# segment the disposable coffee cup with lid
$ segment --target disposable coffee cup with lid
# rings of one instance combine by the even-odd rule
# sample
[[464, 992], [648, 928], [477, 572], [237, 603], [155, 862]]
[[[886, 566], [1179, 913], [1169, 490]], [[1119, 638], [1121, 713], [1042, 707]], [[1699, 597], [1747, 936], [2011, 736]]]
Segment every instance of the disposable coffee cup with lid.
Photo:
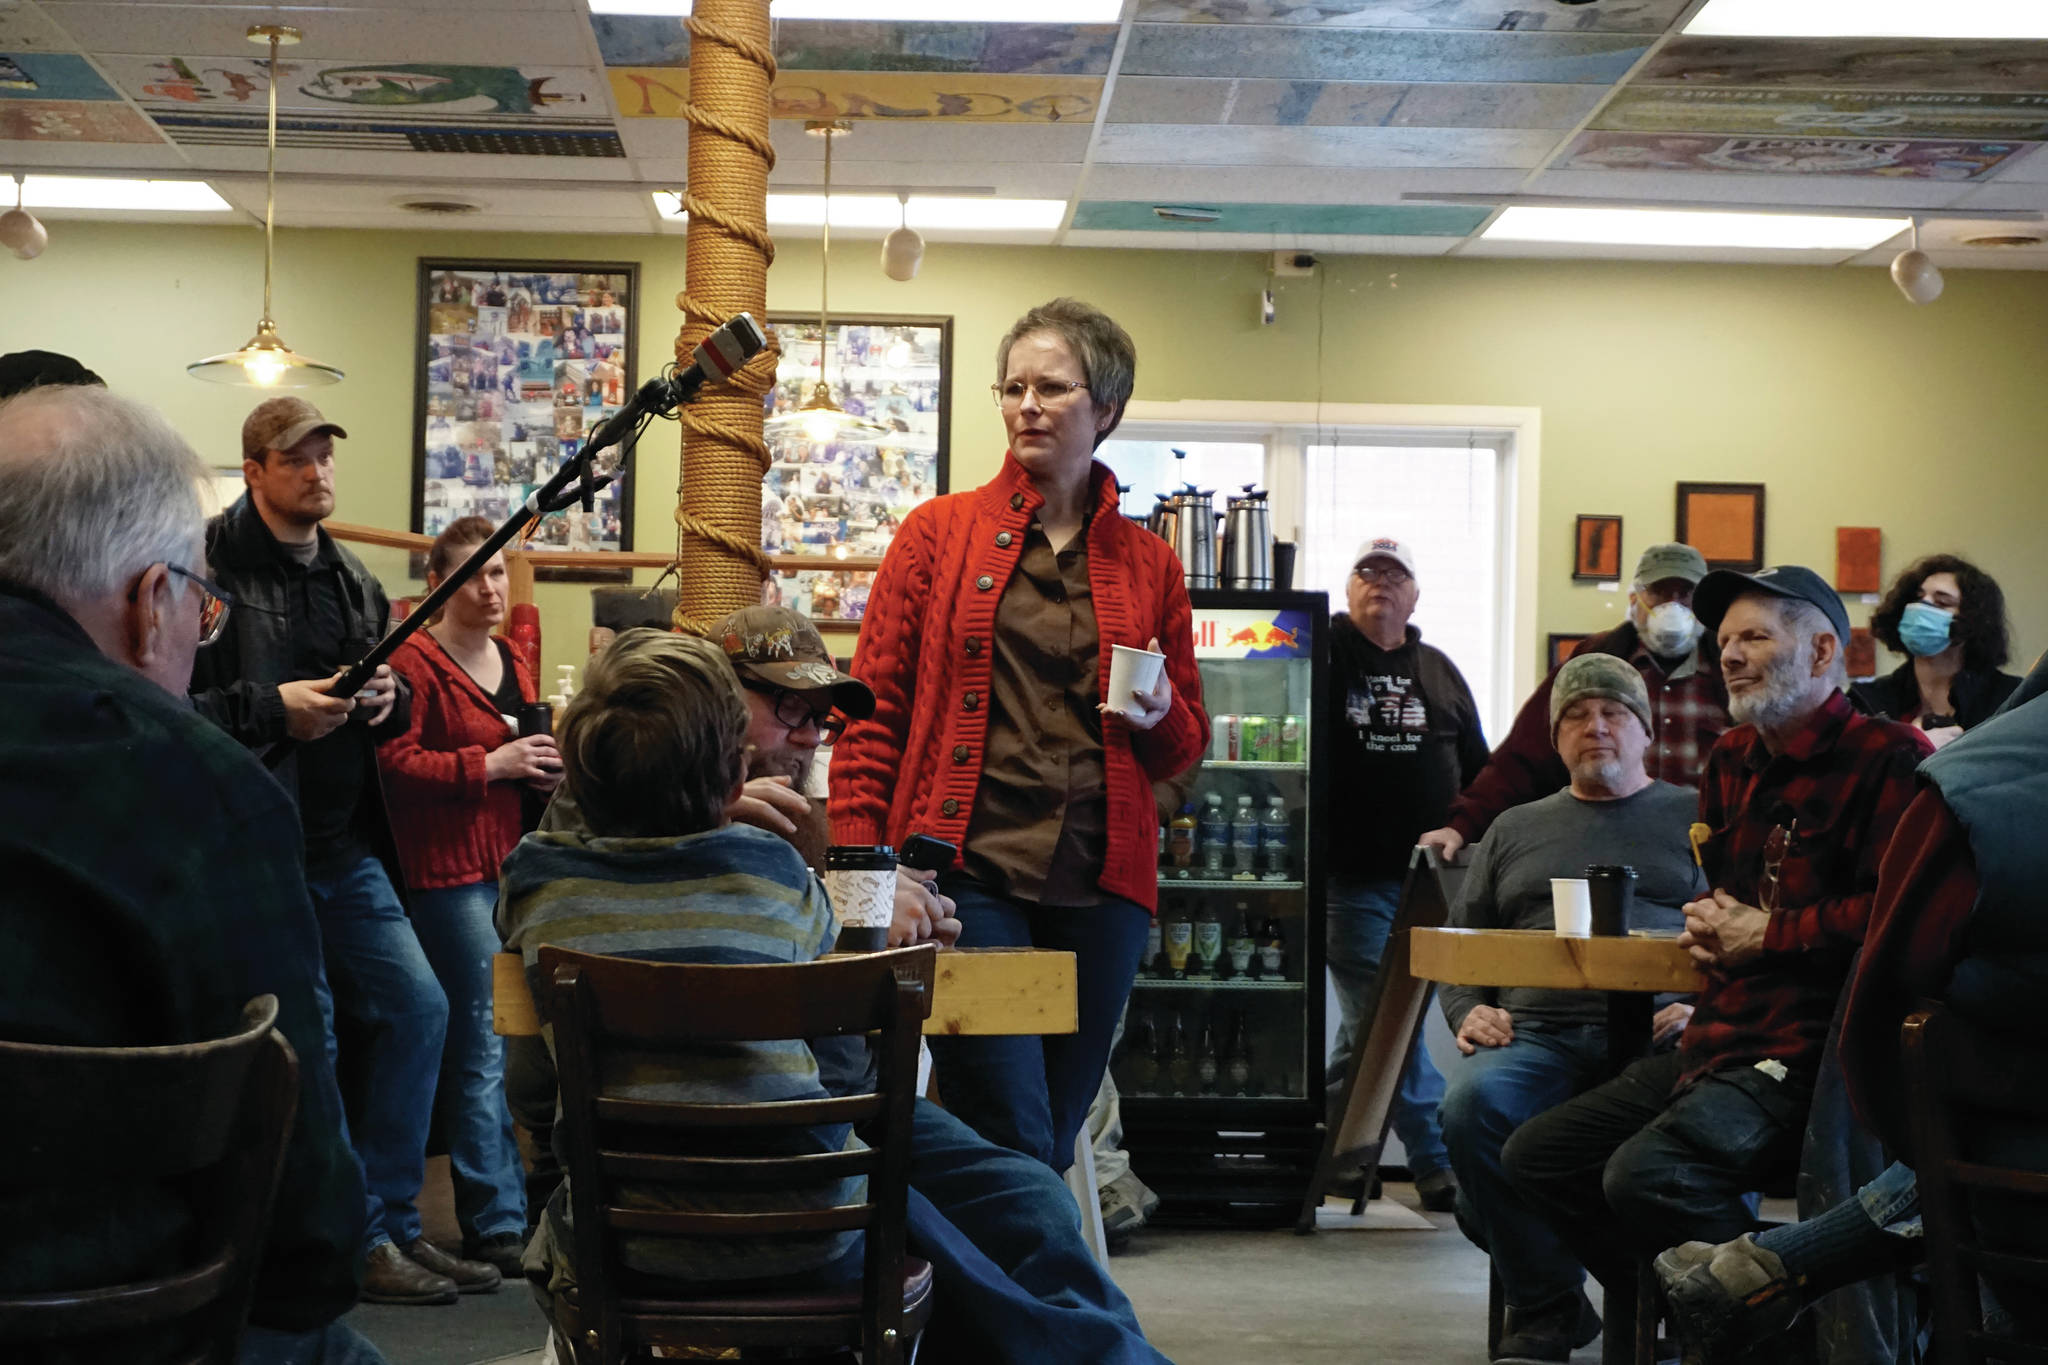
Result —
[[1626, 936], [1638, 872], [1630, 865], [1587, 865], [1583, 870], [1589, 893], [1590, 931], [1593, 936]]
[[897, 861], [891, 845], [834, 845], [827, 848], [823, 881], [840, 927], [836, 950], [842, 952], [870, 952], [884, 950], [893, 919]]

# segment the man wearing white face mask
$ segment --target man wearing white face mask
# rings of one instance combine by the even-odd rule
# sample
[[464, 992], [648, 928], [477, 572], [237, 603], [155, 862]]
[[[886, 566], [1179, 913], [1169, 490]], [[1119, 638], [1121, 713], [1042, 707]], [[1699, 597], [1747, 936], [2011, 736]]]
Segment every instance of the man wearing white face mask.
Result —
[[[1581, 644], [1576, 654], [1600, 653], [1627, 659], [1642, 675], [1650, 702], [1652, 738], [1644, 757], [1647, 774], [1655, 780], [1696, 789], [1710, 748], [1731, 723], [1717, 655], [1691, 608], [1693, 590], [1708, 570], [1701, 554], [1689, 545], [1670, 543], [1651, 546], [1640, 556], [1629, 597], [1629, 619]], [[1519, 710], [1510, 732], [1453, 805], [1446, 826], [1424, 833], [1417, 842], [1437, 848], [1445, 858], [1479, 839], [1502, 812], [1567, 787], [1571, 776], [1550, 743], [1550, 699], [1557, 673], [1554, 669]]]

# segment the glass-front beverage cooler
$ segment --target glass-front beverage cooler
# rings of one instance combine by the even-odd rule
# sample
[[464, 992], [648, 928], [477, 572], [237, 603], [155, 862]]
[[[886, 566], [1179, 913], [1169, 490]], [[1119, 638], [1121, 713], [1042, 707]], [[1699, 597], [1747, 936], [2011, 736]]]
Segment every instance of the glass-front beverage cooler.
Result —
[[1155, 1223], [1291, 1224], [1315, 1167], [1324, 1105], [1324, 1015], [1322, 893], [1327, 739], [1319, 722], [1326, 688], [1328, 607], [1323, 593], [1193, 590], [1195, 650], [1214, 738], [1160, 840], [1159, 910], [1111, 1062], [1133, 1169], [1163, 1200]]

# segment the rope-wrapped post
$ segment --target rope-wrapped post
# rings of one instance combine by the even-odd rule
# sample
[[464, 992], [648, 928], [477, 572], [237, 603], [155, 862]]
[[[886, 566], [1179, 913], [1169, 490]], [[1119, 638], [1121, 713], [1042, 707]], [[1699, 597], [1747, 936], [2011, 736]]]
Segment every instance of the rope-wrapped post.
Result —
[[[768, 174], [776, 159], [768, 136], [774, 66], [768, 0], [697, 0], [687, 26], [691, 36], [689, 99], [682, 112], [690, 124], [687, 191], [686, 288], [676, 299], [685, 319], [675, 347], [678, 363], [687, 364], [692, 350], [707, 334], [742, 310], [766, 315], [766, 272], [774, 253], [765, 218]], [[760, 491], [771, 457], [763, 437], [763, 398], [772, 385], [779, 350], [772, 342], [768, 349], [726, 383], [706, 386], [694, 403], [678, 410], [684, 438], [677, 506], [678, 629], [701, 635], [728, 612], [759, 602], [770, 564], [761, 547]]]

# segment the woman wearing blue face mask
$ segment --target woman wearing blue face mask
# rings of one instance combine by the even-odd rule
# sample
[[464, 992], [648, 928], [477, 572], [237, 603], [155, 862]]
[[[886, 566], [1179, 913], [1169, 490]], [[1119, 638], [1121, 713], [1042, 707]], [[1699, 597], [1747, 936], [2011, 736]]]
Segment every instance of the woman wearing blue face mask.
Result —
[[1865, 712], [1920, 726], [1938, 748], [1991, 715], [2013, 690], [2020, 679], [1999, 670], [2009, 659], [2009, 633], [2003, 594], [1995, 580], [1967, 561], [1953, 555], [1934, 555], [1920, 559], [1899, 576], [1872, 617], [1871, 628], [1879, 641], [1909, 660], [1888, 675], [1852, 687], [1851, 697]]

